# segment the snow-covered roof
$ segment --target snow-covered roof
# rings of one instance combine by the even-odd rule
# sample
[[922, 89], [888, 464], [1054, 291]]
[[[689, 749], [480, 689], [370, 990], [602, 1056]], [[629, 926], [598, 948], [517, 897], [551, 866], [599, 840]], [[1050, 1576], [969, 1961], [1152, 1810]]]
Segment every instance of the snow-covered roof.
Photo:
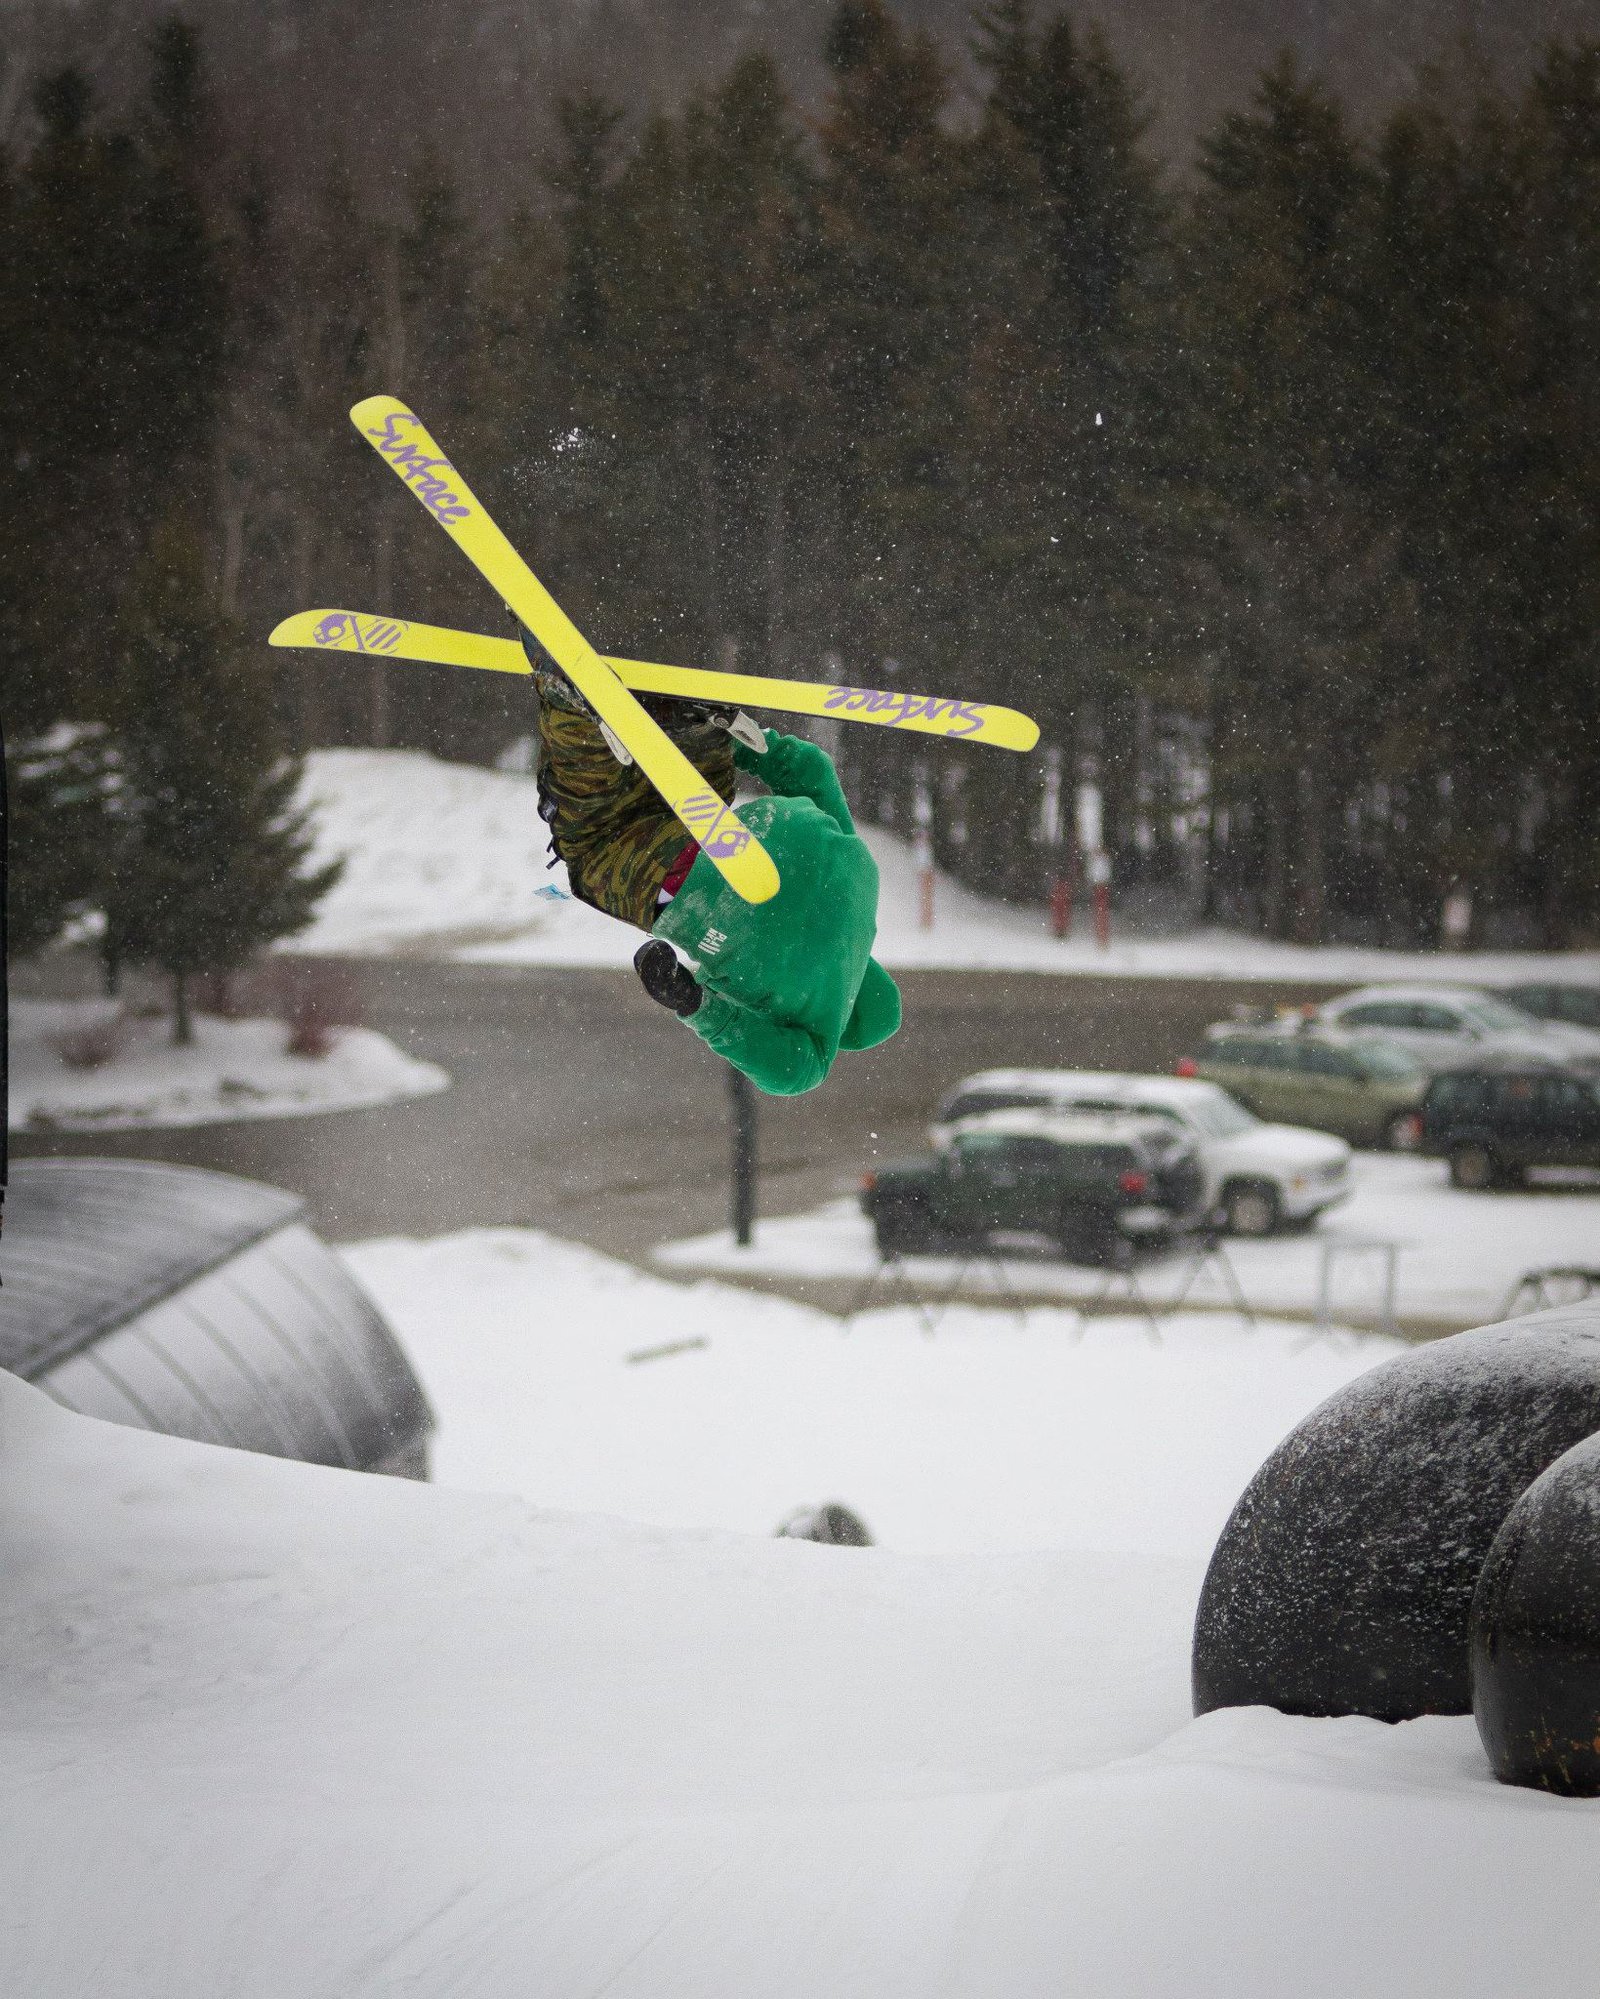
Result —
[[63, 1405], [102, 1419], [301, 1460], [356, 1468], [419, 1470], [432, 1418], [419, 1385], [383, 1317], [305, 1222], [303, 1201], [281, 1190], [232, 1176], [151, 1162], [34, 1158], [13, 1164], [0, 1263], [0, 1368], [34, 1382]]
[[1328, 1010], [1342, 1010], [1355, 1003], [1379, 1000], [1470, 1003], [1494, 996], [1487, 988], [1464, 983], [1414, 981], [1374, 983], [1346, 993], [1327, 1003]]
[[304, 1202], [278, 1189], [231, 1176], [146, 1162], [90, 1159], [23, 1159], [13, 1165], [0, 1258], [0, 1367], [31, 1380], [259, 1239], [302, 1217]]
[[1212, 1101], [1219, 1093], [1219, 1086], [1204, 1079], [1116, 1072], [1010, 1068], [989, 1070], [969, 1075], [945, 1092], [945, 1101], [952, 1101], [958, 1093], [985, 1091], [1040, 1091], [1062, 1099], [1082, 1094], [1120, 1097], [1132, 1104]]
[[1049, 1108], [1012, 1108], [980, 1113], [959, 1120], [960, 1135], [981, 1134], [1040, 1137], [1061, 1144], [1123, 1141], [1158, 1135], [1169, 1141], [1174, 1129], [1170, 1122], [1132, 1109], [1124, 1111], [1084, 1111]]

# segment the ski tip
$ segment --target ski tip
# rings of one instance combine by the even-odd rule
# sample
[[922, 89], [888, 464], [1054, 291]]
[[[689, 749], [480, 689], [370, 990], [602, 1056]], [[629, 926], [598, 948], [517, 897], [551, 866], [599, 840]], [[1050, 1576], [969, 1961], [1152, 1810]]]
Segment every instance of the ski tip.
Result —
[[365, 430], [371, 425], [393, 415], [415, 418], [414, 413], [399, 399], [386, 394], [378, 394], [363, 399], [349, 410], [350, 421], [359, 429]]
[[1017, 712], [1011, 733], [1011, 740], [1005, 745], [1025, 754], [1036, 747], [1040, 737], [1039, 724], [1030, 716]]

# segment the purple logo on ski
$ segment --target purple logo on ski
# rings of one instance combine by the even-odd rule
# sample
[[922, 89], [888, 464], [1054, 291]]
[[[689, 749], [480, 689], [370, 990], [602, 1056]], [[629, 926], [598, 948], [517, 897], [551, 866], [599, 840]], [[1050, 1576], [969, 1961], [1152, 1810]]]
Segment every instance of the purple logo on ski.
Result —
[[828, 689], [824, 710], [855, 715], [864, 720], [895, 727], [917, 719], [946, 724], [942, 732], [953, 737], [965, 737], [984, 727], [986, 712], [984, 705], [909, 693], [898, 693], [841, 685]]
[[750, 842], [751, 836], [719, 796], [707, 790], [683, 800], [680, 812], [682, 820], [696, 836], [703, 851], [714, 859], [729, 859], [741, 852]]
[[731, 815], [725, 815], [731, 822], [703, 837], [700, 842], [703, 851], [715, 859], [730, 859], [742, 852], [749, 843], [751, 837], [747, 830], [731, 819]]
[[356, 614], [340, 611], [330, 613], [317, 625], [313, 633], [314, 642], [320, 646], [341, 647], [348, 632], [357, 651], [373, 653], [390, 653], [398, 643], [405, 629], [403, 622], [371, 618], [364, 627]]
[[459, 481], [459, 475], [445, 457], [424, 455], [406, 436], [404, 426], [422, 429], [420, 419], [407, 410], [387, 413], [381, 429], [367, 429], [366, 434], [441, 524], [448, 526], [471, 516], [472, 506], [452, 489], [450, 481]]

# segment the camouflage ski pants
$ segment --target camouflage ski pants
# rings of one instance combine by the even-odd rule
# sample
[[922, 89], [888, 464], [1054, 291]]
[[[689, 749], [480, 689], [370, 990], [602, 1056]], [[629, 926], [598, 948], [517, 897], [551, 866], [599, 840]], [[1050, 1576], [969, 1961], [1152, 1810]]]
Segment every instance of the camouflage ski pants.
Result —
[[[635, 766], [619, 765], [592, 717], [542, 702], [536, 772], [542, 816], [550, 827], [552, 844], [566, 866], [573, 896], [645, 932], [657, 920], [659, 892], [672, 863], [693, 838]], [[732, 740], [723, 729], [704, 726], [673, 733], [673, 740], [722, 798], [731, 802], [736, 780]]]

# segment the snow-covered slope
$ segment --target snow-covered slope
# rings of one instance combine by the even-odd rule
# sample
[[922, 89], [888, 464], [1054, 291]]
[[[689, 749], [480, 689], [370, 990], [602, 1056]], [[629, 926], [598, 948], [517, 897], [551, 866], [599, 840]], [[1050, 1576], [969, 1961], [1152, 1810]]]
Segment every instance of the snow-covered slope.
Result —
[[[531, 778], [447, 764], [417, 752], [319, 751], [309, 758], [302, 798], [313, 808], [317, 862], [342, 855], [347, 873], [322, 905], [315, 924], [290, 946], [300, 951], [454, 954], [501, 963], [627, 966], [635, 940], [631, 932], [564, 896], [564, 870], [553, 869]], [[940, 875], [933, 931], [919, 929], [917, 873], [906, 844], [888, 832], [864, 829], [881, 873], [878, 955], [891, 967], [951, 967], [1167, 977], [1271, 978], [1346, 981], [1412, 976], [1507, 980], [1556, 963], [1570, 976], [1600, 977], [1600, 953], [1550, 959], [1535, 953], [1437, 957], [1338, 947], [1316, 950], [1214, 931], [1173, 939], [1118, 938], [1104, 953], [1085, 935], [1063, 943], [1049, 936], [1043, 912], [1015, 908], [981, 897]]]
[[542, 887], [565, 887], [564, 873], [547, 872], [550, 850], [531, 778], [447, 763], [420, 752], [323, 750], [307, 757], [299, 802], [310, 809], [314, 843], [311, 866], [342, 858], [345, 872], [319, 907], [312, 927], [287, 944], [291, 950], [333, 953], [393, 952], [446, 956], [468, 943], [525, 934], [554, 939], [574, 918], [603, 941], [617, 927], [580, 905], [539, 897]]
[[1466, 1719], [1317, 1723], [1252, 1710], [1187, 1720], [1187, 1642], [1198, 1560], [1067, 1546], [1047, 1554], [932, 1558], [645, 1527], [221, 1451], [89, 1422], [0, 1375], [0, 1646], [6, 1689], [0, 1732], [0, 1990], [34, 1999], [580, 1999], [848, 1999], [1198, 1999], [1345, 1999], [1358, 1992], [1398, 1999], [1563, 1999], [1593, 1982], [1587, 1909], [1600, 1856], [1600, 1808], [1498, 1789]]

